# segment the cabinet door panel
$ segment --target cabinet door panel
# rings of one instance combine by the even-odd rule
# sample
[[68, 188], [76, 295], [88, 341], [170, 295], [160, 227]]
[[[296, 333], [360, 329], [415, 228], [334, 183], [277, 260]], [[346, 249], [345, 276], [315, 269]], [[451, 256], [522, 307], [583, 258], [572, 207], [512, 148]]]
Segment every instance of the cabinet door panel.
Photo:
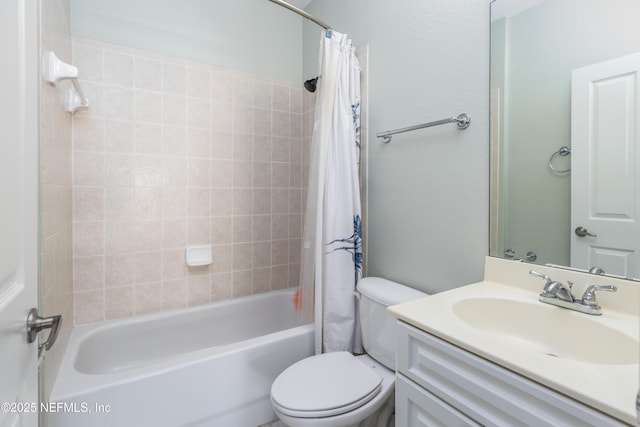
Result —
[[476, 423], [426, 390], [422, 389], [406, 378], [399, 374], [396, 380], [396, 425], [410, 427], [478, 427], [481, 425]]

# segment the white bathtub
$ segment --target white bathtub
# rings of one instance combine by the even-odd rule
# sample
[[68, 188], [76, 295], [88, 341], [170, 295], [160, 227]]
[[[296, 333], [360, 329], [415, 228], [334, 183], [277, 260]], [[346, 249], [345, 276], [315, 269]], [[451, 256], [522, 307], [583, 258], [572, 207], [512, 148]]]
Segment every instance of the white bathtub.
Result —
[[271, 409], [269, 394], [271, 384], [278, 374], [293, 363], [313, 354], [313, 325], [296, 326], [296, 314], [293, 308], [293, 291], [285, 290], [220, 302], [193, 308], [74, 328], [52, 391], [51, 402], [57, 402], [49, 416], [49, 427], [91, 426], [96, 427], [182, 426], [251, 427], [276, 419]]

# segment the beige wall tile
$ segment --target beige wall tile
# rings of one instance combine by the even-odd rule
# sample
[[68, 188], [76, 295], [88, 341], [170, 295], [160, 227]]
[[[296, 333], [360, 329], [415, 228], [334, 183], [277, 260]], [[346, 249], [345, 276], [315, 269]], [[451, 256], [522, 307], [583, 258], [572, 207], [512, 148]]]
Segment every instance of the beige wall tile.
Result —
[[210, 292], [211, 288], [210, 279], [208, 275], [206, 276], [190, 276], [188, 279], [188, 305], [192, 306], [202, 304], [208, 303], [210, 300]]
[[[129, 121], [133, 120], [134, 116], [134, 90], [130, 88], [126, 88], [114, 86], [104, 86], [103, 95], [104, 113], [104, 117], [109, 119]], [[88, 99], [94, 99], [98, 97], [90, 98], [87, 94]]]
[[109, 320], [133, 316], [134, 312], [134, 288], [131, 286], [124, 287], [110, 288], [105, 290], [105, 320]]
[[95, 152], [76, 152], [73, 156], [73, 181], [75, 185], [84, 186], [102, 186], [104, 183], [104, 162], [105, 158], [103, 153]]
[[80, 222], [73, 225], [73, 252], [75, 257], [97, 255], [104, 253], [105, 238], [104, 233], [104, 222]]
[[[106, 152], [131, 153], [133, 150], [133, 125], [131, 122], [127, 121], [105, 120], [104, 130], [105, 148]], [[78, 121], [74, 121], [74, 129], [75, 131], [75, 126]]]
[[272, 242], [268, 241], [264, 241], [262, 242], [254, 242], [252, 245], [252, 268], [258, 268], [267, 267], [272, 264], [271, 253], [272, 255]]
[[211, 301], [214, 301], [231, 298], [232, 297], [233, 277], [233, 273], [220, 273], [211, 275], [211, 289], [210, 293]]
[[251, 295], [252, 291], [253, 274], [252, 270], [244, 270], [240, 271], [233, 271], [233, 280], [232, 297], [236, 298], [244, 296]]
[[233, 224], [232, 217], [228, 216], [223, 216], [219, 217], [211, 217], [211, 243], [215, 245], [224, 244], [228, 244], [233, 242]]
[[185, 96], [187, 95], [187, 73], [185, 67], [165, 61], [163, 63], [162, 77], [163, 81], [163, 90], [165, 93]]
[[159, 92], [162, 88], [162, 69], [160, 61], [137, 56], [134, 59], [134, 76], [135, 88], [149, 90]]
[[213, 159], [211, 162], [211, 186], [214, 188], [231, 188], [233, 181], [233, 162], [229, 160], [223, 160]]
[[188, 126], [203, 129], [210, 130], [212, 126], [212, 111], [211, 101], [198, 98], [188, 98]]
[[152, 251], [150, 252], [140, 252], [135, 254], [135, 283], [160, 282], [162, 278], [162, 251]]
[[233, 270], [241, 270], [250, 269], [252, 266], [252, 243], [241, 243], [233, 245]]
[[162, 223], [162, 249], [181, 248], [186, 247], [187, 237], [187, 223], [186, 219], [183, 218], [179, 219], [165, 219]]
[[103, 54], [104, 61], [103, 63], [104, 71], [103, 80], [106, 85], [122, 86], [130, 88], [133, 87], [133, 56], [109, 50], [105, 50]]
[[271, 222], [272, 220], [271, 215], [255, 215], [253, 218], [253, 240], [258, 241], [271, 240]]
[[110, 221], [105, 223], [105, 237], [104, 254], [113, 254], [133, 252], [136, 246], [135, 221]]
[[283, 289], [289, 287], [289, 265], [279, 265], [277, 266], [272, 266], [272, 282], [271, 289], [275, 290], [279, 289]]
[[164, 280], [169, 279], [177, 279], [186, 277], [187, 269], [186, 271], [185, 249], [171, 249], [169, 250], [164, 250], [162, 257], [162, 276]]
[[212, 245], [212, 273], [218, 273], [229, 272], [233, 270], [233, 245]]
[[196, 98], [211, 99], [211, 74], [207, 67], [202, 69], [196, 68], [190, 68], [186, 71], [188, 75], [187, 80], [187, 84], [188, 96]]
[[231, 159], [233, 156], [233, 135], [230, 131], [226, 131], [214, 130], [212, 133], [212, 146], [211, 157], [219, 159]]
[[[119, 318], [166, 309], [177, 308], [283, 288], [298, 281], [300, 255], [293, 249], [300, 246], [300, 239], [306, 166], [302, 163], [310, 142], [303, 139], [313, 117], [297, 83], [275, 82], [268, 78], [128, 48], [76, 38], [77, 55], [88, 68], [86, 90], [92, 99], [92, 108], [74, 115], [74, 152], [70, 155], [71, 146], [44, 150], [46, 160], [61, 167], [48, 169], [44, 178], [56, 183], [43, 190], [43, 207], [49, 214], [43, 220], [43, 227], [52, 237], [65, 225], [64, 215], [73, 215], [74, 249], [73, 288], [78, 304], [74, 310], [76, 324]], [[193, 244], [212, 244], [213, 263], [209, 266], [186, 267], [185, 246]], [[68, 167], [73, 157], [73, 211], [64, 204], [72, 205], [71, 192], [63, 189], [72, 183]], [[42, 268], [54, 271], [58, 261], [51, 260]]]
[[162, 96], [160, 93], [143, 90], [135, 90], [135, 120], [138, 121], [154, 123], [162, 123]]
[[134, 219], [135, 215], [134, 202], [134, 187], [107, 187], [104, 189], [105, 193], [105, 221], [131, 220]]
[[268, 292], [271, 290], [271, 267], [267, 267], [263, 268], [253, 269], [252, 284], [252, 293], [254, 294]]
[[253, 142], [253, 157], [254, 161], [261, 162], [270, 162], [272, 159], [272, 139], [271, 135], [254, 135]]
[[162, 285], [163, 303], [163, 309], [173, 309], [185, 307], [187, 306], [187, 284], [186, 279], [178, 279], [176, 280], [165, 280]]
[[206, 216], [207, 217], [190, 217], [188, 221], [187, 240], [187, 245], [200, 245], [207, 244], [211, 243], [211, 222], [210, 217]]
[[113, 187], [132, 186], [134, 182], [134, 158], [132, 154], [107, 153], [105, 156], [105, 185], [109, 187]]
[[104, 192], [103, 187], [76, 187], [73, 192], [73, 217], [74, 221], [100, 221], [104, 219]]
[[104, 320], [104, 290], [92, 290], [94, 291], [78, 292], [74, 292], [74, 320], [76, 325], [99, 322]]
[[162, 182], [162, 158], [158, 156], [140, 155], [136, 155], [133, 162], [134, 184], [136, 186], [160, 186]]
[[[234, 196], [235, 192], [231, 189], [212, 189], [211, 194], [211, 211], [212, 215], [217, 216], [227, 216], [233, 213], [234, 200]], [[242, 194], [238, 194], [239, 196]]]
[[163, 123], [170, 125], [183, 126], [187, 126], [187, 97], [170, 95], [163, 95], [163, 115], [162, 117]]
[[135, 258], [129, 254], [117, 254], [113, 255], [105, 255], [105, 287], [116, 287], [135, 283]]
[[153, 283], [147, 283], [135, 285], [134, 290], [134, 310], [135, 314], [142, 314], [154, 312], [161, 310], [163, 307], [164, 299], [162, 291], [162, 282], [155, 282]]
[[163, 123], [163, 137], [162, 141], [163, 147], [163, 154], [166, 156], [185, 157], [187, 153], [187, 145], [184, 143], [187, 139], [187, 130], [186, 126], [174, 126]]
[[[203, 159], [209, 159], [211, 156], [211, 131], [207, 129], [201, 129], [189, 128], [188, 133], [188, 156]], [[182, 143], [184, 143], [183, 139]]]

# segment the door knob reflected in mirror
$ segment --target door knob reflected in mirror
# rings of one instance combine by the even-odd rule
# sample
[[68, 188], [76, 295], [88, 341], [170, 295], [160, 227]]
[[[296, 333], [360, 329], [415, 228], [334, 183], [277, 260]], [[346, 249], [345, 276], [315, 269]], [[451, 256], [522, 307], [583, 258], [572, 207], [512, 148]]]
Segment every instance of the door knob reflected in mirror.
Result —
[[580, 237], [590, 236], [591, 237], [597, 237], [597, 235], [595, 234], [589, 233], [587, 229], [583, 227], [580, 226], [575, 229], [575, 234]]

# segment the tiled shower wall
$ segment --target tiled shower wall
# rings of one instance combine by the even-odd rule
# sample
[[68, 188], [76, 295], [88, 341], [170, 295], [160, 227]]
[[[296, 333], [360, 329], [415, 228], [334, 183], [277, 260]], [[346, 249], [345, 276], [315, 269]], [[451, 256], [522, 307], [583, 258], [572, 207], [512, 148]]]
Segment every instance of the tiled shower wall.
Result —
[[[301, 89], [301, 82], [288, 82], [87, 39], [73, 38], [73, 62], [80, 70], [80, 81], [91, 104], [89, 109], [73, 115], [73, 281], [75, 325], [174, 308], [193, 306], [213, 301], [297, 286], [299, 278], [300, 248], [314, 98]], [[185, 260], [185, 247], [204, 244], [212, 246], [213, 262], [209, 267], [187, 267]]]
[[[47, 401], [67, 343], [73, 320], [72, 277], [72, 209], [71, 146], [72, 124], [71, 118], [60, 102], [60, 95], [67, 87], [68, 82], [63, 82], [55, 87], [41, 79], [40, 88], [40, 223], [40, 311], [43, 316], [62, 314], [62, 324], [56, 343], [50, 351], [45, 352], [45, 360], [41, 367], [41, 399]], [[71, 39], [69, 33], [69, 0], [64, 0], [40, 1], [40, 33], [41, 53], [53, 51], [64, 61], [71, 62]]]

